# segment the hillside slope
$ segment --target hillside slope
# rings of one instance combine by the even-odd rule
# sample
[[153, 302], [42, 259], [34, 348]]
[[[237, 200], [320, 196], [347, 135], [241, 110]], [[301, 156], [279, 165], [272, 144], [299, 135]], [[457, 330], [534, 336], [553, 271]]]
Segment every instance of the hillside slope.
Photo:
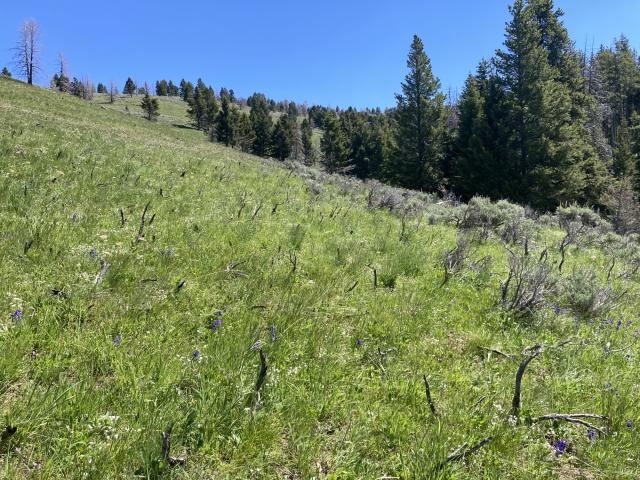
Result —
[[[571, 244], [559, 274], [559, 227], [530, 227], [527, 258], [520, 242], [505, 246], [503, 224], [459, 230], [433, 213], [453, 217], [464, 208], [443, 214], [438, 203], [400, 215], [367, 207], [367, 190], [347, 194], [335, 184], [317, 185], [320, 174], [296, 172], [206, 141], [202, 133], [126, 115], [66, 96], [0, 78], [0, 433], [0, 476], [7, 478], [374, 478], [636, 478], [640, 476], [637, 331], [638, 289], [634, 243], [610, 234]], [[503, 309], [500, 284], [507, 279], [510, 252], [533, 269], [524, 275], [524, 285], [543, 268], [537, 259], [548, 257], [549, 293], [530, 316]], [[516, 372], [526, 346], [545, 345], [523, 374], [520, 419], [509, 418]], [[577, 423], [540, 421], [532, 423], [529, 417], [552, 413], [606, 414], [610, 420], [586, 419], [607, 435]], [[463, 258], [449, 263], [452, 275], [443, 285], [443, 252], [451, 250], [463, 232], [470, 243]], [[599, 285], [600, 310], [574, 292]], [[187, 460], [183, 466], [163, 455], [161, 433], [170, 431], [170, 457]], [[463, 444], [472, 447], [489, 438], [461, 459], [445, 459]], [[423, 375], [428, 377], [436, 416], [426, 400]], [[259, 349], [266, 357], [266, 375], [261, 375]], [[593, 266], [596, 278], [583, 272]]]

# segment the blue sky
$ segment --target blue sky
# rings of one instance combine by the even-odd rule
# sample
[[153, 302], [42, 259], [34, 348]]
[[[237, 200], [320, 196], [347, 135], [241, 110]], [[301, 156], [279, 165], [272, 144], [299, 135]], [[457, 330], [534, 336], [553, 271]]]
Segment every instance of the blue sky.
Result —
[[[444, 90], [458, 90], [482, 57], [489, 57], [502, 44], [509, 0], [354, 0], [327, 0], [319, 2], [284, 0], [245, 0], [172, 2], [140, 0], [95, 0], [89, 3], [65, 0], [3, 0], [0, 9], [0, 68], [9, 62], [21, 20], [31, 17], [40, 22], [45, 48], [44, 65], [47, 75], [54, 74], [57, 51], [63, 51], [68, 60], [71, 74], [91, 77], [95, 82], [115, 80], [121, 87], [129, 74], [140, 83], [164, 78], [177, 80], [202, 78], [218, 90], [222, 85], [231, 88], [242, 97], [259, 90], [273, 98], [331, 105], [364, 107], [391, 106], [405, 72], [406, 55], [414, 32], [420, 35]], [[566, 11], [565, 22], [578, 48], [609, 43], [623, 32], [635, 48], [640, 48], [640, 0], [556, 0], [556, 5]]]

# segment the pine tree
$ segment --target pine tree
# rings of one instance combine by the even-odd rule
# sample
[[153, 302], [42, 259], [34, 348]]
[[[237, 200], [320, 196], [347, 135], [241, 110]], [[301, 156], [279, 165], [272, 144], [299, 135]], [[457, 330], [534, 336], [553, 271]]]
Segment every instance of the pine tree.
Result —
[[124, 87], [123, 92], [125, 95], [129, 95], [132, 97], [136, 92], [136, 87], [137, 89], [135, 82], [129, 77], [126, 82]]
[[217, 141], [223, 143], [227, 146], [233, 146], [235, 143], [234, 132], [235, 134], [236, 119], [237, 115], [231, 103], [228, 92], [221, 96], [221, 108], [217, 116], [215, 129]]
[[160, 81], [156, 81], [155, 89], [156, 91], [156, 95], [159, 96], [167, 96], [168, 94], [168, 85], [166, 81], [167, 80], [158, 80]]
[[152, 121], [156, 119], [159, 115], [159, 103], [157, 98], [153, 98], [149, 96], [148, 91], [144, 96], [141, 102], [141, 108], [143, 109], [145, 116], [147, 120]]
[[279, 117], [272, 134], [272, 147], [273, 155], [279, 160], [283, 161], [289, 157], [291, 153], [292, 142], [292, 138], [290, 124], [290, 119], [288, 114], [284, 114]]
[[211, 87], [207, 87], [201, 79], [198, 79], [196, 86], [193, 92], [193, 96], [188, 99], [189, 107], [188, 114], [194, 121], [196, 126], [199, 130], [208, 131], [213, 127], [219, 108], [213, 89]]
[[250, 120], [254, 134], [253, 153], [260, 156], [267, 156], [270, 151], [273, 122], [269, 110], [269, 106], [266, 97], [260, 93], [255, 93], [250, 97], [251, 103]]
[[3, 67], [2, 71], [0, 74], [0, 76], [7, 78], [11, 78], [12, 76], [12, 75], [6, 66], [4, 67]]
[[301, 124], [301, 137], [302, 147], [305, 163], [309, 165], [315, 163], [315, 150], [313, 144], [313, 131], [310, 124], [309, 120], [304, 119]]
[[[545, 31], [540, 26], [535, 8], [536, 3], [528, 3], [524, 0], [516, 0], [511, 9], [512, 19], [507, 27], [505, 50], [498, 50], [496, 63], [497, 71], [505, 86], [509, 108], [502, 134], [511, 140], [508, 153], [509, 169], [515, 174], [511, 184], [516, 192], [511, 200], [529, 204], [540, 209], [550, 209], [562, 203], [583, 200], [587, 192], [587, 186], [596, 184], [602, 175], [586, 137], [584, 126], [575, 122], [576, 107], [570, 86], [562, 82], [557, 67], [550, 63], [550, 52], [545, 49]], [[591, 158], [591, 164], [584, 161]]]
[[193, 84], [190, 82], [183, 79], [182, 79], [180, 83], [180, 95], [184, 102], [190, 103], [191, 100], [193, 96], [194, 90]]
[[436, 189], [442, 180], [441, 165], [443, 157], [442, 138], [444, 130], [444, 96], [438, 92], [440, 85], [439, 80], [433, 75], [430, 62], [424, 51], [422, 40], [415, 34], [406, 65], [410, 70], [402, 84], [402, 94], [397, 94], [396, 120], [398, 125], [397, 134], [397, 148], [395, 163], [397, 183], [404, 187], [418, 189]]
[[171, 96], [179, 96], [179, 90], [177, 86], [170, 80], [169, 79], [168, 86], [168, 95]]
[[325, 169], [330, 173], [334, 173], [340, 171], [349, 170], [347, 139], [340, 125], [339, 120], [335, 112], [328, 111], [323, 120], [324, 132], [321, 142], [322, 162]]
[[254, 142], [254, 133], [249, 115], [243, 112], [238, 112], [235, 124], [235, 145], [240, 148], [244, 152], [251, 152]]
[[104, 94], [108, 93], [107, 92], [107, 89], [105, 85], [100, 82], [99, 81], [97, 88], [97, 93]]

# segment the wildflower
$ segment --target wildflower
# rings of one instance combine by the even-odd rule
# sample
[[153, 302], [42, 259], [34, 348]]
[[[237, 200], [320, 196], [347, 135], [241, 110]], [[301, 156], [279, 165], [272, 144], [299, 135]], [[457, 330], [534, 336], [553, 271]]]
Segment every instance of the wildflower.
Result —
[[194, 361], [198, 361], [200, 357], [200, 353], [198, 349], [197, 349], [193, 351], [192, 357]]
[[220, 318], [217, 318], [213, 321], [212, 326], [214, 329], [221, 326], [222, 322]]
[[554, 448], [557, 454], [564, 454], [568, 445], [567, 441], [563, 439], [558, 439], [554, 444]]
[[621, 328], [622, 324], [622, 320], [618, 320], [616, 324], [616, 330], [619, 330]]
[[362, 339], [357, 339], [356, 342], [356, 346], [359, 347], [363, 345], [364, 344], [364, 340]]
[[587, 429], [587, 435], [590, 441], [593, 441], [595, 436], [595, 431], [592, 429]]
[[559, 315], [562, 311], [559, 305], [553, 305], [552, 309], [556, 315]]
[[113, 341], [114, 345], [119, 346], [121, 343], [121, 337], [120, 335], [116, 335], [113, 337]]
[[16, 311], [11, 314], [11, 318], [15, 321], [19, 321], [22, 317], [23, 316], [23, 312], [21, 309], [17, 309]]
[[626, 421], [626, 427], [630, 429], [633, 428], [633, 424], [632, 419], [631, 421], [630, 419]]
[[90, 247], [88, 253], [90, 258], [94, 258], [95, 256], [95, 251], [94, 247]]
[[273, 325], [270, 327], [271, 341], [274, 342], [275, 342], [276, 338], [276, 327], [277, 326]]
[[607, 383], [604, 385], [604, 389], [608, 391], [612, 389], [612, 387], [611, 383]]

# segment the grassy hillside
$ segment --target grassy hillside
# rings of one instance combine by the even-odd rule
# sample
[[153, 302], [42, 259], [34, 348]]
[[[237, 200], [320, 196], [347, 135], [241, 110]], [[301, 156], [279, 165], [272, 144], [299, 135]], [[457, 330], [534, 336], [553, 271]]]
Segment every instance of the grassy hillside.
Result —
[[[556, 218], [526, 219], [522, 209], [478, 203], [474, 209], [407, 192], [394, 192], [271, 163], [207, 142], [202, 133], [163, 122], [154, 123], [73, 98], [0, 78], [0, 478], [236, 478], [273, 479], [472, 478], [512, 479], [633, 478], [640, 477], [639, 379], [637, 241], [606, 233], [606, 226], [578, 216], [568, 226], [572, 234], [561, 270], [558, 245], [565, 235]], [[501, 282], [506, 282], [510, 263], [525, 272], [507, 285], [505, 303], [518, 296], [517, 281], [539, 301], [524, 313], [501, 305]], [[533, 418], [547, 413], [586, 413], [606, 415], [608, 419], [581, 418], [604, 433], [582, 424]], [[510, 415], [517, 366], [532, 357], [523, 377], [519, 418]], [[423, 375], [428, 378], [435, 416], [426, 399]], [[541, 274], [547, 277], [538, 292], [527, 289]], [[443, 284], [443, 256], [445, 251], [451, 278]], [[162, 434], [170, 431], [170, 451], [164, 456]], [[266, 360], [266, 375], [261, 375], [259, 349]]]

